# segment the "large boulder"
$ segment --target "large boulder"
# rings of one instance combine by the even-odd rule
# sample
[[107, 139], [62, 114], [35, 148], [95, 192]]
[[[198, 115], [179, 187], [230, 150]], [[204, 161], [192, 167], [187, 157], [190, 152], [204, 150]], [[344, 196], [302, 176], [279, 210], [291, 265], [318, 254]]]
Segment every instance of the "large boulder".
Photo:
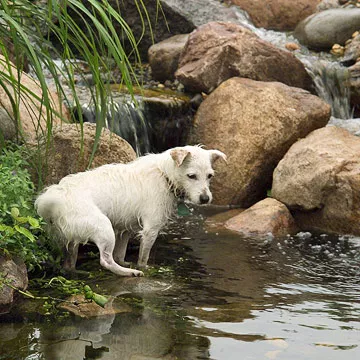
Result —
[[308, 90], [312, 89], [312, 81], [304, 66], [292, 53], [282, 50], [263, 40], [246, 28], [237, 24], [221, 22], [211, 22], [200, 27], [191, 33], [181, 56], [179, 66], [175, 76], [189, 91], [209, 93], [224, 81], [235, 76], [243, 77], [263, 81], [278, 81], [291, 86], [303, 88]]
[[326, 125], [330, 117], [330, 106], [316, 96], [304, 90], [275, 82], [261, 82], [243, 78], [232, 78], [223, 83], [202, 102], [195, 117], [193, 133], [190, 140], [194, 143], [201, 143], [210, 148], [218, 148], [228, 156], [228, 165], [218, 164], [218, 175], [213, 179], [214, 200], [216, 204], [229, 204], [247, 207], [266, 197], [266, 191], [271, 188], [272, 172], [292, 144], [312, 131]]
[[[23, 261], [18, 258], [10, 259], [0, 255], [0, 273], [1, 277], [0, 286], [0, 314], [5, 313], [9, 311], [12, 305], [17, 294], [16, 290], [14, 288], [21, 290], [26, 290], [28, 285], [28, 279], [26, 266]], [[11, 287], [7, 285], [9, 283]]]
[[303, 45], [316, 50], [326, 50], [331, 49], [334, 44], [344, 45], [346, 41], [351, 38], [352, 34], [360, 28], [360, 8], [339, 8], [337, 9], [330, 9], [312, 15], [307, 18], [298, 24], [293, 34]]
[[238, 6], [248, 13], [255, 26], [264, 28], [282, 31], [287, 30], [293, 30], [299, 22], [317, 11], [317, 6], [321, 0], [299, 0], [295, 1], [291, 0], [267, 0], [265, 5], [263, 0], [227, 0], [227, 3], [231, 3]]
[[292, 209], [302, 228], [316, 228], [326, 231], [332, 231], [340, 233], [349, 233], [360, 235], [360, 157], [360, 139], [347, 131], [336, 127], [327, 127], [315, 131], [293, 145], [275, 169], [273, 177], [272, 196]]
[[151, 46], [148, 52], [149, 63], [151, 68], [153, 78], [159, 81], [172, 80], [174, 79], [174, 74], [178, 67], [179, 59], [182, 51], [188, 39], [189, 34], [180, 34], [171, 37]]
[[[3, 135], [5, 139], [13, 139], [17, 136], [26, 139], [35, 138], [47, 133], [47, 109], [41, 100], [43, 97], [43, 91], [39, 83], [27, 74], [17, 70], [13, 64], [7, 62], [4, 56], [0, 55], [0, 70], [4, 82], [0, 88], [0, 109], [2, 109], [0, 115], [0, 131]], [[55, 93], [48, 91], [48, 95], [53, 108], [57, 114], [54, 113], [51, 120], [53, 126], [61, 123], [62, 119], [67, 121], [68, 117], [68, 111]], [[5, 78], [13, 78], [15, 82], [5, 81]], [[14, 105], [18, 113], [14, 115]], [[20, 80], [20, 87], [18, 87], [18, 75]], [[20, 97], [18, 92], [20, 88]], [[18, 122], [16, 119], [18, 115]]]
[[244, 236], [251, 237], [262, 238], [268, 236], [270, 234], [276, 237], [282, 237], [288, 234], [295, 234], [298, 230], [295, 221], [290, 212], [284, 204], [272, 198], [267, 198], [255, 204], [246, 210], [231, 218], [225, 222], [225, 228], [238, 233]]
[[[42, 156], [43, 167], [41, 172], [42, 176], [42, 182], [46, 185], [57, 183], [66, 175], [86, 170], [89, 164], [93, 149], [96, 131], [96, 124], [84, 123], [82, 132], [79, 124], [63, 124], [54, 130], [51, 142], [49, 147], [46, 152], [46, 146], [41, 146], [40, 156]], [[104, 128], [101, 133], [98, 146], [91, 164], [91, 168], [97, 167], [109, 163], [126, 163], [136, 158], [135, 152], [129, 143], [115, 134]], [[39, 183], [38, 174], [33, 174], [34, 183]], [[37, 144], [33, 142], [33, 146], [36, 148]]]

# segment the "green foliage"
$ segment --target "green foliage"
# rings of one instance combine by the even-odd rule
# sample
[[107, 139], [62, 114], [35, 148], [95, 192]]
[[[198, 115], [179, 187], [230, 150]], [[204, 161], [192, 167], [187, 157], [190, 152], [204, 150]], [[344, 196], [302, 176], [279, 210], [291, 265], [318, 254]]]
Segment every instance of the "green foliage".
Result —
[[0, 221], [8, 224], [13, 222], [14, 217], [11, 213], [11, 208], [17, 208], [22, 215], [34, 215], [32, 203], [33, 203], [34, 190], [34, 186], [31, 180], [30, 175], [27, 169], [28, 164], [26, 160], [26, 152], [24, 148], [16, 145], [9, 145], [1, 150], [0, 157]]
[[29, 271], [35, 270], [35, 268], [42, 269], [44, 263], [49, 262], [58, 263], [59, 259], [55, 260], [49, 249], [43, 232], [41, 219], [37, 216], [33, 204], [33, 199], [35, 194], [35, 190], [26, 167], [28, 165], [25, 159], [25, 151], [23, 147], [13, 145], [4, 149], [0, 155], [0, 182], [2, 185], [0, 189], [0, 251], [20, 256], [25, 262]]

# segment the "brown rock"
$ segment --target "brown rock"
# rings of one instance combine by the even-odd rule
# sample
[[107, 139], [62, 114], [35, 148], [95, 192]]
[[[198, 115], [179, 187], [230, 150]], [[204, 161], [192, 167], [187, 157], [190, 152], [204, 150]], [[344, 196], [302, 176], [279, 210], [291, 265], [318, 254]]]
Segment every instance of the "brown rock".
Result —
[[189, 35], [187, 34], [179, 34], [181, 35], [176, 35], [169, 38], [151, 46], [149, 49], [148, 54], [149, 63], [152, 71], [152, 76], [155, 80], [162, 81], [169, 80], [173, 80], [176, 69], [177, 71], [180, 55], [188, 39]]
[[174, 75], [189, 91], [209, 93], [224, 81], [235, 76], [264, 81], [279, 81], [291, 86], [303, 88], [308, 90], [312, 89], [312, 81], [301, 62], [290, 52], [281, 50], [269, 43], [262, 40], [249, 30], [239, 25], [221, 22], [211, 22], [200, 27], [191, 33], [181, 56], [178, 70]]
[[285, 44], [285, 48], [290, 51], [295, 51], [300, 49], [300, 47], [297, 43], [291, 42], [292, 43], [287, 43]]
[[217, 163], [217, 175], [212, 182], [212, 186], [215, 204], [236, 205], [247, 207], [264, 198], [271, 185], [273, 170], [293, 143], [319, 127], [325, 126], [330, 117], [330, 107], [324, 101], [302, 89], [290, 87], [280, 83], [270, 82], [260, 82], [242, 78], [232, 78], [222, 84], [202, 102], [195, 117], [193, 133], [191, 137], [191, 143], [201, 143], [210, 148], [217, 148], [224, 152], [228, 158], [227, 164]]
[[217, 214], [212, 216], [208, 217], [205, 222], [205, 227], [206, 231], [215, 232], [222, 231], [226, 222], [227, 221], [245, 210], [245, 209], [238, 208], [234, 208]]
[[3, 277], [0, 282], [0, 314], [5, 313], [9, 311], [14, 300], [15, 295], [17, 294], [16, 290], [6, 285], [6, 282], [8, 282], [13, 286], [21, 290], [26, 290], [28, 285], [27, 269], [23, 261], [17, 258], [12, 259], [8, 259], [0, 255], [0, 272], [1, 278]]
[[[37, 137], [47, 133], [47, 110], [41, 102], [29, 93], [30, 90], [37, 97], [41, 99], [43, 95], [43, 92], [38, 82], [25, 73], [20, 71], [21, 94], [20, 99], [16, 105], [19, 112], [19, 124], [17, 124], [17, 129], [21, 138], [23, 136], [27, 139]], [[10, 83], [5, 83], [6, 91], [3, 86], [0, 86], [0, 105], [13, 119], [14, 117], [13, 107], [11, 102], [19, 96], [14, 94], [18, 92], [17, 84], [15, 87]], [[61, 104], [60, 106], [60, 100], [57, 95], [49, 91], [48, 94], [55, 110], [57, 112], [62, 116], [64, 120], [68, 120], [68, 113], [66, 108]], [[0, 54], [0, 71], [7, 75], [7, 76], [18, 77], [18, 72], [14, 65], [11, 66], [11, 76], [10, 74], [7, 63], [4, 57]], [[62, 119], [54, 114], [52, 121], [52, 125], [60, 124]], [[0, 121], [0, 131], [4, 131], [9, 126], [5, 125], [4, 127]], [[11, 99], [6, 92], [7, 91], [11, 94]], [[10, 137], [6, 134], [4, 134], [6, 139]]]
[[[93, 148], [96, 130], [96, 124], [83, 123], [83, 153], [81, 153], [81, 129], [79, 124], [62, 124], [62, 126], [55, 128], [51, 143], [42, 169], [43, 183], [47, 185], [59, 182], [66, 175], [86, 170], [89, 164]], [[134, 160], [136, 157], [135, 152], [128, 142], [117, 135], [104, 128], [102, 131], [98, 147], [90, 167], [93, 168], [109, 163], [125, 163]], [[34, 174], [34, 183], [38, 183], [37, 174]], [[44, 146], [43, 149], [41, 156], [45, 156]], [[38, 144], [32, 143], [33, 147]]]
[[299, 0], [295, 1], [289, 0], [267, 0], [265, 4], [263, 0], [227, 0], [227, 2], [237, 5], [248, 13], [255, 26], [270, 29], [283, 31], [286, 30], [293, 30], [299, 22], [315, 12], [318, 4], [322, 0]]
[[292, 146], [285, 156], [279, 163], [274, 172], [272, 192], [272, 196], [285, 204], [291, 209], [298, 211], [295, 215], [302, 228], [315, 228], [325, 231], [332, 231], [340, 233], [349, 233], [360, 235], [360, 157], [360, 139], [347, 131], [336, 127], [327, 127], [315, 131]]
[[66, 302], [60, 303], [58, 307], [62, 309], [70, 312], [79, 317], [84, 318], [90, 318], [94, 317], [115, 315], [116, 314], [126, 312], [130, 312], [131, 310], [129, 306], [125, 304], [114, 304], [114, 298], [109, 296], [109, 300], [103, 308], [97, 304], [93, 301], [85, 299], [84, 295], [74, 295], [68, 298]]
[[274, 199], [270, 198], [266, 198], [234, 217], [225, 222], [225, 227], [228, 229], [239, 233], [244, 236], [259, 237], [264, 237], [270, 233], [276, 237], [280, 237], [289, 234], [297, 233], [298, 229], [292, 216], [285, 205]]

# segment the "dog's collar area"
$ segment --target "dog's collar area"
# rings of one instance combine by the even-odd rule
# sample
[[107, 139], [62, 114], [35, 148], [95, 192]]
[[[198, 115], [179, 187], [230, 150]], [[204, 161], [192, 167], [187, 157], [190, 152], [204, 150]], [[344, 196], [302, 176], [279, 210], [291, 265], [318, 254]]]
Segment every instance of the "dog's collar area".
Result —
[[164, 174], [163, 175], [168, 185], [168, 187], [169, 191], [173, 194], [175, 198], [180, 199], [184, 199], [185, 197], [185, 191], [180, 189], [176, 187], [172, 181]]

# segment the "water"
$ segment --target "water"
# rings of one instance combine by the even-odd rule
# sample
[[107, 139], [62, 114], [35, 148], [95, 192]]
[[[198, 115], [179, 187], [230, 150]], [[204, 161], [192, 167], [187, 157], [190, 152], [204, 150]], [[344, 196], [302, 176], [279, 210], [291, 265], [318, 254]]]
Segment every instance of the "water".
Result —
[[[303, 233], [297, 237], [259, 241], [224, 232], [205, 224], [208, 213], [196, 211], [193, 216], [181, 218], [169, 227], [164, 235], [159, 238], [153, 250], [150, 262], [171, 270], [142, 278], [118, 278], [109, 273], [103, 280], [95, 280], [102, 292], [116, 296], [116, 301], [126, 307], [120, 314], [88, 319], [73, 317], [55, 321], [39, 316], [12, 317], [10, 322], [0, 322], [0, 359], [168, 359], [219, 359], [223, 360], [242, 359], [281, 359], [352, 360], [360, 357], [359, 331], [360, 327], [360, 280], [359, 259], [360, 239], [328, 236]], [[98, 261], [86, 259], [81, 268], [98, 268]]]
[[[108, 104], [108, 108], [106, 112], [105, 125], [110, 130], [124, 139], [132, 146], [138, 156], [149, 153], [151, 149], [149, 133], [150, 129], [150, 125], [146, 119], [143, 102], [139, 99], [138, 104], [124, 98], [117, 99], [115, 98]], [[83, 119], [85, 122], [96, 123], [96, 112], [95, 107], [85, 103], [82, 107]]]

